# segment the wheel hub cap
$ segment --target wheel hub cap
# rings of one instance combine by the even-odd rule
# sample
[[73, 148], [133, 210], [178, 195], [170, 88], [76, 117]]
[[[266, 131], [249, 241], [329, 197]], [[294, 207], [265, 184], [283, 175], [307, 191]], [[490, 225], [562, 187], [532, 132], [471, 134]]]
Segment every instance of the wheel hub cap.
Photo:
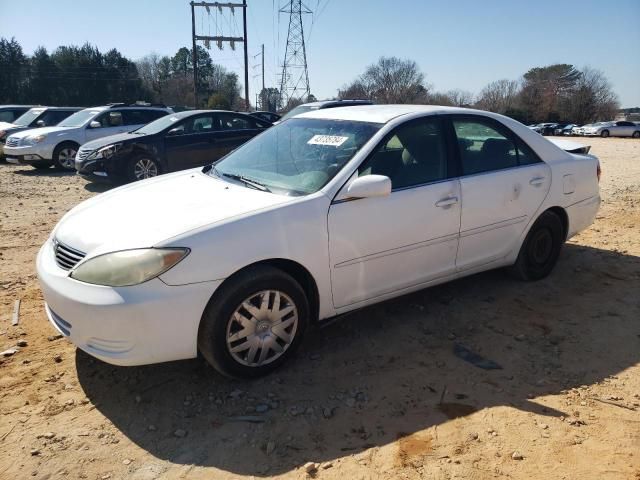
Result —
[[298, 313], [295, 304], [285, 293], [275, 290], [265, 290], [252, 295], [244, 300], [236, 309], [228, 322], [226, 338], [227, 348], [234, 360], [245, 366], [257, 367], [271, 363], [283, 355], [293, 342], [296, 333], [298, 322]]
[[158, 175], [158, 170], [156, 164], [152, 160], [148, 159], [140, 159], [135, 165], [134, 174], [137, 179], [144, 179], [154, 177]]

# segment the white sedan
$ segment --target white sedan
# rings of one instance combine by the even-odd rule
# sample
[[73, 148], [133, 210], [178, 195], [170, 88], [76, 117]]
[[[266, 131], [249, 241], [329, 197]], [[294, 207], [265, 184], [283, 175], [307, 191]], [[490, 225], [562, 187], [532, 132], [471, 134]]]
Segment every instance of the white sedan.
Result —
[[599, 207], [599, 160], [588, 154], [570, 154], [511, 118], [475, 110], [430, 106], [384, 105], [326, 109], [303, 114], [269, 129], [212, 166], [175, 173], [115, 189], [80, 204], [64, 216], [38, 254], [37, 271], [46, 302], [46, 312], [53, 325], [81, 349], [111, 364], [136, 365], [197, 357], [198, 350], [218, 371], [231, 376], [258, 376], [273, 370], [291, 355], [309, 324], [436, 284], [489, 269], [507, 267], [522, 280], [538, 280], [548, 276], [558, 259], [564, 241], [592, 223]]

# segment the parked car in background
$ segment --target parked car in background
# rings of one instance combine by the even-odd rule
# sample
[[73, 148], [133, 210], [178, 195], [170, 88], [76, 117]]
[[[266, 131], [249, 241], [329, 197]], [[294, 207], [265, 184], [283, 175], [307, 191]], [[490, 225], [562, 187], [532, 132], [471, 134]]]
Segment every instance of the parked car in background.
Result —
[[218, 160], [259, 133], [270, 127], [271, 123], [258, 119], [246, 114], [226, 111], [197, 110], [168, 115], [132, 132], [106, 137], [84, 144], [79, 150], [76, 157], [75, 168], [80, 175], [93, 179], [102, 179], [112, 181], [134, 181], [154, 177], [161, 174], [206, 165]]
[[127, 105], [119, 103], [103, 106], [93, 107], [78, 111], [62, 121], [57, 126], [40, 128], [33, 131], [18, 132], [9, 136], [6, 141], [4, 150], [7, 161], [11, 163], [32, 165], [36, 169], [48, 168], [53, 165], [64, 170], [74, 170], [76, 153], [81, 145], [89, 141], [118, 133], [122, 133], [136, 129], [171, 112], [169, 108], [156, 106]]
[[[599, 127], [596, 134], [598, 134], [603, 137], [627, 137], [640, 138], [640, 127], [636, 123], [629, 121], [618, 121], [614, 122], [607, 122], [604, 126]], [[584, 133], [591, 136], [591, 133]]]
[[261, 120], [266, 121], [273, 124], [281, 119], [281, 115], [278, 114], [273, 112], [265, 111], [257, 111], [253, 112], [250, 112], [249, 115], [250, 115]]
[[300, 105], [287, 112], [279, 121], [283, 121], [299, 114], [311, 111], [332, 108], [351, 106], [373, 105], [373, 102], [366, 100], [350, 100], [346, 99], [344, 100], [329, 100], [313, 102]]
[[15, 119], [16, 119], [26, 112], [34, 106], [18, 105], [0, 105], [0, 129], [4, 128], [8, 124], [12, 124]]
[[36, 107], [29, 110], [19, 117], [11, 124], [4, 127], [0, 127], [0, 158], [4, 153], [4, 145], [8, 136], [18, 132], [30, 129], [48, 126], [52, 126], [56, 125], [72, 114], [82, 109], [81, 107]]
[[252, 139], [215, 164], [155, 178], [98, 195], [73, 208], [59, 222], [37, 256], [37, 270], [48, 317], [55, 329], [89, 354], [113, 364], [136, 365], [197, 357], [198, 352], [217, 369], [228, 376], [253, 377], [268, 373], [292, 356], [309, 324], [443, 282], [495, 268], [507, 267], [522, 280], [540, 280], [552, 272], [565, 241], [592, 224], [600, 205], [598, 159], [588, 154], [570, 154], [514, 120], [497, 114], [461, 108], [409, 105], [377, 105], [351, 108], [319, 109], [284, 121]]
[[571, 135], [574, 136], [583, 136], [584, 127], [588, 126], [586, 125], [576, 125], [578, 126], [574, 126], [571, 130]]
[[559, 124], [555, 129], [553, 134], [557, 136], [567, 136], [571, 135], [572, 129], [578, 125], [575, 124]]

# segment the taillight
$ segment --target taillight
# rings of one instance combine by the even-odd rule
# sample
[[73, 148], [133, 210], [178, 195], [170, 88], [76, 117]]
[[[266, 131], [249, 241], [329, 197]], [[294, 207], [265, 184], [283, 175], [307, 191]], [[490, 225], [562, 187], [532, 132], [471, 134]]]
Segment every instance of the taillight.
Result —
[[600, 163], [598, 160], [597, 165], [597, 177], [599, 183], [600, 181], [600, 180], [602, 172]]

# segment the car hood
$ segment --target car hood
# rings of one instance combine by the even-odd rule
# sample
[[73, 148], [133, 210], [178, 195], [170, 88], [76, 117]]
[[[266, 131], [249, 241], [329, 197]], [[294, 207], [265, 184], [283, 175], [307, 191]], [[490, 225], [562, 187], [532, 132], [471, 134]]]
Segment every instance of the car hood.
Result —
[[82, 150], [95, 150], [114, 143], [125, 142], [130, 140], [139, 139], [144, 137], [144, 135], [139, 135], [128, 133], [122, 133], [120, 134], [112, 135], [88, 142], [82, 145]]
[[43, 127], [35, 129], [30, 129], [25, 131], [18, 132], [12, 135], [18, 138], [23, 138], [27, 136], [34, 135], [39, 134], [37, 135], [44, 134], [64, 134], [65, 130], [77, 128], [79, 127], [66, 127], [52, 126], [50, 127]]
[[76, 206], [63, 217], [53, 232], [56, 240], [92, 256], [108, 252], [126, 249], [151, 247], [171, 238], [197, 228], [226, 221], [278, 205], [291, 202], [296, 198], [264, 192], [227, 182], [205, 174], [199, 169], [192, 169], [134, 183], [94, 197]]
[[11, 123], [5, 122], [0, 122], [0, 130], [5, 130], [7, 129], [16, 127], [16, 125]]

